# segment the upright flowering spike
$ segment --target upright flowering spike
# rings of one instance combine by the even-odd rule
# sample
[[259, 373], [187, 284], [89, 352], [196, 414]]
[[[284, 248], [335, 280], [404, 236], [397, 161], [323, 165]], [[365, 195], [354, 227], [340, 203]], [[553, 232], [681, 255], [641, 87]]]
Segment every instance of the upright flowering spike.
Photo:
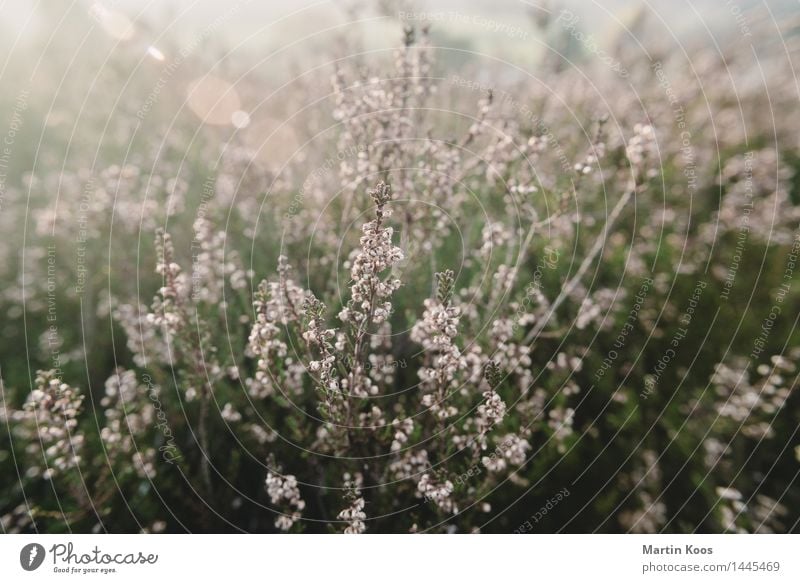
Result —
[[486, 363], [484, 370], [484, 377], [489, 386], [489, 390], [483, 392], [483, 402], [477, 407], [477, 416], [475, 420], [475, 425], [478, 432], [476, 439], [477, 445], [484, 451], [487, 447], [487, 435], [489, 431], [503, 420], [506, 414], [506, 405], [496, 390], [499, 386], [503, 379], [502, 371], [495, 361], [491, 360]]
[[316, 347], [319, 355], [318, 359], [309, 362], [308, 369], [315, 378], [318, 387], [324, 396], [322, 411], [327, 418], [333, 421], [339, 421], [343, 410], [340, 384], [336, 368], [336, 357], [337, 351], [332, 342], [336, 335], [336, 330], [326, 328], [324, 317], [326, 309], [323, 303], [310, 293], [306, 296], [303, 307], [307, 320], [303, 334], [303, 338], [310, 347]]
[[351, 480], [349, 474], [345, 474], [345, 488], [347, 489], [345, 497], [349, 504], [348, 507], [341, 511], [336, 517], [340, 520], [347, 521], [348, 524], [344, 530], [344, 534], [361, 534], [366, 530], [366, 526], [364, 522], [366, 515], [364, 511], [365, 505], [365, 501], [361, 494], [359, 487], [361, 475], [357, 475], [355, 480]]
[[420, 384], [424, 394], [422, 402], [433, 413], [442, 419], [455, 415], [458, 411], [452, 406], [445, 406], [448, 388], [459, 384], [458, 372], [466, 368], [467, 364], [454, 340], [457, 335], [461, 312], [459, 308], [450, 305], [454, 283], [453, 272], [449, 270], [436, 274], [438, 285], [436, 297], [424, 300], [425, 309], [423, 316], [412, 328], [411, 339], [421, 344], [429, 357], [429, 364], [419, 369]]
[[265, 486], [270, 499], [271, 503], [279, 507], [282, 513], [275, 520], [275, 526], [283, 531], [287, 531], [301, 518], [303, 509], [305, 508], [305, 502], [302, 498], [298, 487], [297, 478], [293, 475], [287, 475], [283, 476], [270, 471], [267, 475]]
[[392, 309], [390, 298], [394, 291], [399, 288], [401, 282], [395, 278], [384, 279], [381, 275], [384, 271], [403, 260], [403, 251], [392, 243], [393, 228], [384, 226], [384, 220], [392, 215], [386, 207], [392, 196], [390, 185], [380, 182], [375, 189], [368, 191], [376, 206], [376, 219], [363, 224], [359, 248], [351, 264], [351, 298], [346, 308], [339, 313], [340, 319], [361, 326], [366, 323], [380, 323], [387, 319]]
[[365, 338], [372, 324], [381, 324], [387, 321], [392, 311], [391, 296], [401, 285], [400, 279], [391, 277], [385, 278], [382, 273], [403, 260], [403, 251], [392, 243], [393, 228], [384, 226], [384, 220], [391, 215], [391, 210], [385, 207], [392, 197], [391, 186], [381, 182], [369, 193], [376, 206], [375, 220], [363, 224], [359, 248], [351, 262], [351, 278], [350, 299], [344, 309], [339, 312], [339, 319], [350, 324], [353, 330], [353, 355], [350, 374], [344, 381], [345, 387], [352, 396], [364, 397], [377, 392], [370, 379], [365, 373], [366, 359], [363, 354], [365, 346]]
[[148, 321], [157, 326], [163, 326], [171, 335], [176, 333], [185, 325], [185, 317], [180, 307], [186, 293], [185, 278], [181, 272], [181, 268], [174, 260], [174, 249], [170, 234], [159, 229], [156, 235], [156, 249], [158, 257], [156, 272], [163, 277], [163, 284], [152, 305], [152, 312], [148, 314]]
[[117, 368], [105, 382], [105, 394], [99, 403], [105, 410], [106, 423], [100, 434], [105, 446], [104, 451], [107, 460], [121, 468], [130, 460], [140, 476], [151, 478], [155, 476], [156, 471], [153, 462], [156, 451], [152, 448], [145, 448], [139, 452], [140, 445], [137, 440], [143, 441], [142, 437], [155, 420], [156, 411], [147, 395], [145, 388], [139, 386], [136, 375], [133, 371]]
[[280, 255], [278, 262], [279, 282], [262, 280], [256, 292], [253, 304], [256, 315], [248, 340], [248, 347], [251, 354], [257, 358], [257, 371], [254, 379], [248, 379], [249, 390], [252, 396], [262, 398], [271, 395], [275, 390], [274, 384], [278, 376], [276, 366], [288, 355], [288, 346], [282, 338], [283, 330], [291, 323], [297, 322], [301, 317], [300, 313], [306, 294], [289, 276], [290, 268], [285, 257]]

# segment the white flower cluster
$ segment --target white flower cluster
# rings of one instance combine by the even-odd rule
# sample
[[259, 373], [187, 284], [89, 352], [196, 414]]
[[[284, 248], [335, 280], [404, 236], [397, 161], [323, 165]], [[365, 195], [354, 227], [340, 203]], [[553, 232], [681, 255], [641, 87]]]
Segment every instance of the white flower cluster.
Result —
[[530, 355], [532, 350], [530, 346], [514, 341], [515, 322], [508, 318], [501, 318], [494, 321], [489, 331], [489, 337], [491, 341], [492, 358], [498, 365], [500, 369], [516, 376], [520, 389], [525, 389], [532, 384], [533, 374], [531, 370], [532, 360]]
[[502, 438], [493, 455], [489, 456], [483, 456], [481, 460], [482, 464], [490, 471], [497, 472], [505, 470], [508, 465], [519, 466], [525, 462], [527, 454], [531, 447], [528, 441], [515, 434], [508, 434]]
[[60, 381], [54, 371], [38, 371], [35, 381], [36, 387], [29, 395], [22, 410], [14, 411], [11, 415], [19, 435], [28, 441], [27, 448], [31, 462], [44, 456], [46, 468], [43, 469], [33, 462], [27, 469], [28, 475], [32, 477], [41, 476], [47, 480], [73, 467], [77, 467], [81, 460], [81, 452], [84, 442], [84, 435], [78, 431], [78, 416], [82, 406], [83, 396], [75, 389]]
[[[722, 525], [726, 532], [743, 533], [755, 532], [767, 534], [784, 531], [785, 527], [780, 518], [788, 514], [787, 508], [777, 500], [762, 494], [757, 494], [746, 501], [740, 491], [731, 487], [717, 487], [716, 492], [719, 499], [718, 509]], [[747, 528], [748, 523], [752, 525], [752, 528]]]
[[267, 473], [266, 482], [266, 488], [272, 504], [281, 507], [281, 513], [275, 520], [275, 526], [283, 531], [287, 531], [301, 518], [302, 512], [305, 507], [305, 502], [301, 497], [296, 478], [294, 475], [290, 475], [282, 476], [271, 471]]
[[333, 79], [335, 103], [334, 117], [342, 126], [338, 150], [342, 152], [352, 151], [353, 146], [358, 147], [358, 155], [346, 157], [340, 161], [338, 178], [345, 192], [355, 192], [369, 176], [373, 176], [393, 168], [409, 168], [424, 158], [419, 156], [419, 148], [433, 140], [406, 139], [415, 137], [418, 127], [415, 123], [416, 114], [424, 110], [430, 94], [436, 92], [437, 84], [430, 82], [431, 63], [426, 30], [415, 33], [408, 29], [402, 48], [398, 49], [392, 75], [359, 76], [355, 79], [347, 79], [344, 69], [339, 69]]
[[395, 429], [394, 438], [391, 445], [391, 451], [394, 452], [401, 450], [408, 441], [411, 434], [414, 428], [414, 422], [412, 418], [404, 418], [402, 421], [396, 418], [392, 422], [392, 427]]
[[344, 531], [345, 534], [362, 534], [366, 529], [364, 522], [366, 515], [364, 511], [365, 502], [363, 498], [359, 496], [353, 500], [350, 506], [339, 513], [337, 519], [344, 520], [350, 522]]
[[747, 361], [736, 362], [730, 365], [720, 363], [716, 365], [712, 380], [721, 399], [716, 402], [716, 408], [720, 416], [730, 419], [739, 424], [739, 431], [746, 436], [759, 439], [772, 437], [774, 433], [772, 421], [776, 413], [783, 408], [790, 395], [791, 377], [795, 372], [795, 365], [790, 359], [778, 355], [771, 357], [771, 365], [761, 364], [755, 372], [761, 377], [754, 382], [751, 381]]
[[423, 449], [407, 448], [400, 457], [389, 464], [387, 474], [396, 480], [415, 479], [423, 474], [430, 464], [427, 450]]
[[565, 440], [573, 434], [574, 412], [573, 408], [557, 406], [549, 411], [547, 425], [553, 432], [553, 438], [557, 446], [559, 453], [565, 453], [566, 449]]
[[498, 393], [494, 389], [483, 392], [484, 401], [478, 406], [477, 428], [483, 433], [487, 432], [490, 428], [502, 421], [506, 413], [506, 405]]
[[417, 486], [418, 490], [426, 500], [432, 501], [440, 508], [447, 513], [457, 513], [458, 511], [451, 496], [454, 490], [454, 484], [449, 480], [440, 480], [434, 477], [430, 473], [426, 473], [421, 476]]
[[633, 168], [637, 171], [642, 170], [647, 159], [653, 157], [657, 152], [658, 146], [655, 131], [652, 125], [637, 123], [634, 127], [634, 135], [628, 142], [626, 149], [626, 154]]
[[442, 353], [451, 353], [453, 346], [452, 339], [457, 336], [459, 320], [461, 314], [459, 308], [441, 304], [438, 299], [427, 298], [424, 302], [425, 309], [422, 319], [415, 323], [411, 333], [412, 340], [421, 344], [427, 350]]

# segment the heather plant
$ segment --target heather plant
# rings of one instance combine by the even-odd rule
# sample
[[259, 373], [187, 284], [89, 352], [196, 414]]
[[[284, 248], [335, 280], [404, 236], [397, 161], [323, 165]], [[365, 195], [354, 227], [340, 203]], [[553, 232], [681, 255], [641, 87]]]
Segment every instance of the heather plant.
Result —
[[[800, 204], [797, 95], [792, 87], [745, 83], [749, 49], [730, 42], [721, 55], [698, 48], [694, 61], [701, 84], [670, 49], [654, 44], [644, 56], [620, 40], [613, 57], [627, 75], [590, 58], [573, 70], [548, 52], [536, 77], [490, 78], [475, 64], [438, 63], [434, 27], [405, 25], [392, 58], [365, 62], [343, 58], [327, 65], [328, 80], [300, 75], [291, 88], [300, 108], [328, 96], [297, 134], [298, 149], [278, 162], [249, 141], [259, 128], [193, 130], [191, 112], [182, 112], [163, 130], [173, 97], [163, 92], [145, 115], [120, 115], [100, 152], [61, 154], [58, 141], [43, 152], [46, 162], [12, 177], [5, 190], [0, 223], [22, 247], [0, 242], [3, 323], [0, 419], [9, 430], [0, 436], [0, 510], [4, 532], [254, 531], [259, 532], [783, 532], [797, 530], [797, 326]], [[574, 48], [576, 29], [553, 18], [538, 22], [542, 36]], [[766, 40], [758, 62], [771, 71], [785, 70], [787, 56]], [[269, 80], [249, 75], [239, 88], [242, 100], [255, 97]], [[12, 217], [27, 198], [25, 235]], [[568, 493], [545, 514], [540, 510], [561, 491]]]

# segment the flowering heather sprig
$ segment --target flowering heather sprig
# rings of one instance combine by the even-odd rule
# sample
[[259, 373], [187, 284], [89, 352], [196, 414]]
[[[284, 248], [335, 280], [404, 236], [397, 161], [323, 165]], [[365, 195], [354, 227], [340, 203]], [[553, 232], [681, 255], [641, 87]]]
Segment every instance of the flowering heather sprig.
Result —
[[100, 434], [105, 446], [105, 455], [109, 461], [119, 462], [122, 470], [126, 468], [126, 461], [133, 460], [135, 468], [140, 468], [150, 477], [155, 476], [155, 466], [145, 460], [154, 457], [154, 450], [147, 448], [143, 455], [136, 451], [137, 447], [136, 438], [144, 433], [154, 420], [155, 410], [149, 400], [145, 398], [144, 391], [139, 385], [134, 372], [120, 368], [105, 381], [105, 394], [99, 403], [105, 410], [106, 423]]
[[462, 148], [467, 146], [471, 143], [486, 130], [486, 119], [491, 110], [492, 104], [494, 100], [494, 90], [488, 89], [485, 96], [479, 101], [479, 108], [478, 117], [474, 123], [470, 127], [467, 134], [460, 144]]
[[280, 507], [281, 514], [275, 520], [275, 526], [283, 531], [288, 531], [301, 517], [305, 506], [305, 502], [301, 497], [296, 478], [294, 475], [288, 475], [282, 476], [271, 471], [267, 473], [266, 482], [266, 489], [272, 504]]
[[[77, 390], [62, 382], [56, 375], [55, 371], [38, 371], [35, 381], [35, 388], [29, 395], [22, 410], [12, 412], [12, 420], [16, 423], [18, 433], [29, 442], [27, 448], [31, 463], [28, 469], [29, 475], [49, 479], [71, 468], [78, 466], [81, 460], [81, 452], [85, 441], [84, 436], [78, 429], [78, 418], [82, 405], [83, 397]], [[39, 455], [43, 456], [46, 469], [40, 467], [33, 462]]]
[[422, 403], [434, 414], [442, 420], [457, 414], [458, 410], [453, 406], [445, 407], [448, 388], [458, 385], [458, 372], [466, 368], [467, 364], [454, 340], [458, 333], [458, 327], [461, 314], [460, 309], [450, 305], [453, 294], [454, 278], [451, 270], [436, 274], [437, 290], [435, 299], [424, 300], [425, 310], [422, 317], [412, 328], [411, 339], [422, 345], [426, 352], [426, 365], [421, 367], [418, 372], [421, 388], [424, 393]]
[[[599, 162], [603, 159], [606, 153], [606, 146], [604, 132], [605, 125], [608, 121], [608, 116], [602, 116], [598, 121], [598, 126], [591, 146], [588, 150], [583, 161], [575, 164], [573, 169], [580, 175], [587, 175], [600, 168]], [[635, 138], [635, 142], [641, 147], [641, 138]], [[630, 146], [634, 147], [633, 142]]]
[[[388, 300], [401, 283], [397, 278], [382, 279], [381, 273], [403, 260], [403, 251], [398, 247], [393, 245], [392, 240], [393, 229], [383, 225], [385, 219], [391, 216], [391, 210], [385, 207], [392, 197], [391, 187], [381, 181], [374, 189], [368, 191], [376, 206], [375, 220], [363, 224], [359, 249], [351, 263], [351, 298], [347, 306], [339, 315], [341, 320], [350, 322], [363, 328], [365, 324], [380, 323], [387, 319], [391, 312], [391, 304]], [[381, 299], [387, 300], [380, 304], [376, 304]]]
[[518, 385], [522, 391], [531, 385], [533, 373], [531, 371], [531, 347], [527, 345], [514, 341], [515, 326], [513, 320], [506, 318], [499, 318], [493, 322], [489, 331], [490, 347], [493, 359], [499, 370], [503, 371], [511, 377], [516, 378]]
[[503, 379], [503, 374], [497, 363], [491, 360], [486, 363], [484, 370], [484, 377], [490, 388], [482, 394], [484, 401], [477, 407], [477, 416], [475, 420], [475, 425], [478, 433], [476, 439], [476, 444], [484, 451], [487, 447], [487, 441], [486, 436], [491, 429], [502, 421], [506, 413], [506, 405], [500, 396], [496, 391]]
[[336, 516], [340, 520], [347, 521], [348, 525], [344, 530], [344, 534], [361, 534], [366, 531], [366, 526], [364, 522], [366, 515], [364, 511], [365, 505], [365, 501], [361, 494], [358, 484], [359, 479], [351, 480], [348, 474], [345, 475], [345, 485], [346, 491], [345, 498], [349, 505]]
[[112, 305], [112, 317], [124, 330], [127, 341], [127, 346], [133, 355], [133, 360], [136, 365], [143, 367], [147, 364], [149, 359], [153, 362], [164, 364], [168, 363], [170, 353], [167, 342], [159, 332], [159, 327], [156, 323], [157, 318], [150, 315], [148, 308], [143, 304], [123, 304], [119, 305]]
[[156, 249], [158, 258], [155, 272], [163, 277], [163, 285], [159, 290], [159, 294], [154, 300], [151, 313], [148, 314], [148, 321], [156, 326], [163, 327], [171, 334], [175, 334], [185, 325], [185, 319], [180, 307], [183, 298], [186, 292], [185, 279], [178, 264], [174, 260], [174, 249], [170, 234], [158, 229], [156, 237]]
[[259, 398], [267, 397], [274, 392], [273, 379], [270, 367], [278, 359], [285, 357], [288, 351], [286, 343], [280, 339], [282, 329], [278, 326], [279, 314], [271, 304], [272, 300], [271, 293], [273, 289], [268, 282], [262, 281], [259, 285], [253, 303], [256, 313], [256, 317], [248, 341], [248, 346], [251, 353], [258, 358], [254, 382], [249, 383], [249, 391], [252, 396]]
[[308, 369], [317, 382], [317, 386], [323, 395], [324, 401], [320, 407], [323, 414], [327, 419], [340, 422], [345, 406], [343, 402], [340, 384], [337, 374], [336, 361], [336, 349], [332, 342], [336, 335], [335, 329], [327, 329], [324, 317], [326, 310], [325, 305], [313, 295], [309, 293], [304, 300], [303, 308], [307, 319], [303, 338], [310, 347], [316, 347], [319, 355], [318, 359], [309, 362]]
[[[390, 75], [374, 75], [362, 74], [356, 81], [348, 81], [340, 68], [333, 79], [335, 100], [334, 118], [343, 124], [337, 150], [341, 152], [348, 151], [354, 146], [366, 146], [353, 163], [345, 159], [340, 165], [340, 181], [345, 191], [352, 193], [361, 187], [366, 176], [386, 173], [393, 168], [412, 168], [419, 154], [419, 146], [413, 138], [419, 125], [415, 119], [424, 115], [426, 102], [436, 88], [429, 75], [430, 67], [427, 28], [422, 28], [419, 45], [414, 46], [416, 40], [413, 28], [406, 28], [402, 47], [397, 51], [394, 70]], [[410, 185], [405, 172], [401, 171], [401, 187], [405, 188]]]
[[192, 297], [195, 302], [204, 302], [208, 304], [219, 304], [219, 308], [224, 308], [223, 295], [226, 280], [230, 280], [231, 288], [238, 289], [245, 287], [247, 280], [245, 272], [239, 265], [238, 254], [234, 251], [229, 251], [226, 257], [226, 245], [227, 235], [225, 231], [215, 231], [212, 222], [202, 217], [196, 220], [193, 226], [194, 236], [192, 243]]
[[629, 141], [626, 148], [626, 154], [630, 163], [636, 179], [645, 177], [645, 170], [648, 161], [653, 159], [657, 154], [658, 144], [656, 138], [655, 130], [652, 125], [637, 123], [634, 127], [634, 135]]
[[498, 393], [493, 390], [483, 392], [484, 402], [478, 408], [478, 427], [484, 435], [488, 430], [501, 421], [505, 417], [506, 409], [506, 405]]
[[276, 367], [282, 359], [286, 359], [288, 352], [288, 346], [282, 339], [283, 329], [293, 323], [298, 323], [301, 318], [300, 310], [307, 293], [289, 277], [290, 269], [285, 256], [280, 256], [278, 262], [279, 281], [275, 282], [262, 281], [259, 285], [253, 301], [253, 305], [256, 315], [248, 340], [248, 348], [251, 355], [257, 358], [257, 371], [254, 379], [249, 379], [245, 381], [251, 395], [258, 398], [263, 398], [273, 394], [275, 390], [274, 383], [279, 377]]
[[403, 260], [403, 251], [392, 243], [393, 228], [384, 226], [384, 220], [392, 214], [386, 206], [392, 197], [391, 187], [382, 181], [369, 193], [376, 206], [375, 220], [363, 224], [359, 248], [351, 262], [350, 272], [351, 278], [350, 299], [344, 309], [339, 312], [339, 319], [350, 324], [353, 331], [353, 359], [349, 375], [343, 382], [343, 386], [351, 395], [363, 397], [376, 392], [368, 376], [364, 374], [363, 350], [365, 338], [372, 324], [380, 324], [386, 321], [392, 312], [391, 296], [401, 285], [400, 279], [389, 276], [385, 280], [381, 273]]

